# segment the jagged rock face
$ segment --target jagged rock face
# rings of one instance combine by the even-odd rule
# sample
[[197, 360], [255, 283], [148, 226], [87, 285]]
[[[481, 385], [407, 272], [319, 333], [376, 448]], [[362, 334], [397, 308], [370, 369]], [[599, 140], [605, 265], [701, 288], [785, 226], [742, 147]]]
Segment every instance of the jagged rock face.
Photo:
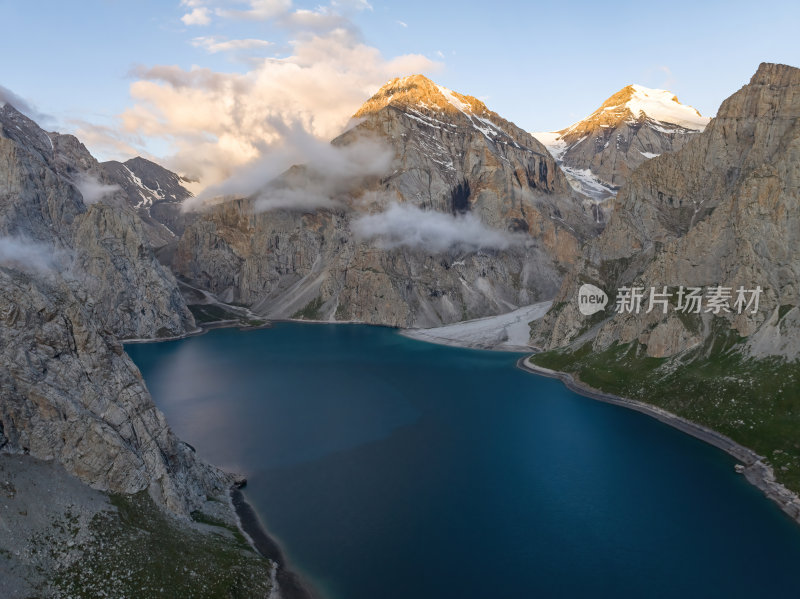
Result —
[[72, 271], [95, 301], [93, 311], [104, 328], [122, 339], [165, 338], [182, 335], [196, 328], [193, 317], [186, 304], [169, 269], [159, 263], [146, 243], [142, 225], [135, 215], [98, 202], [90, 207], [78, 224], [76, 235], [80, 240]]
[[[147, 490], [159, 505], [184, 516], [205, 502], [208, 496], [223, 497], [231, 478], [199, 461], [192, 450], [173, 436], [160, 412], [154, 406], [140, 375], [115, 337], [150, 337], [180, 334], [195, 325], [172, 276], [155, 259], [144, 239], [141, 221], [127, 205], [126, 195], [104, 178], [96, 161], [75, 137], [46, 133], [8, 104], [0, 108], [0, 346], [0, 450], [27, 453], [41, 459], [58, 461], [70, 472], [96, 488], [124, 494]], [[81, 190], [89, 174], [93, 183]]]
[[186, 226], [187, 218], [191, 220], [194, 215], [184, 212], [181, 208], [183, 202], [193, 196], [184, 186], [185, 180], [178, 175], [149, 160], [140, 157], [136, 157], [123, 163], [116, 161], [105, 162], [100, 165], [106, 175], [126, 192], [129, 202], [143, 221], [151, 225], [154, 233], [150, 239], [152, 247], [161, 247], [173, 241], [182, 234]]
[[668, 287], [675, 291], [679, 286], [764, 288], [758, 313], [708, 313], [679, 319], [655, 309], [651, 314], [616, 315], [590, 331], [596, 348], [636, 341], [646, 346], [648, 355], [659, 357], [673, 356], [716, 337], [733, 334], [747, 338], [745, 351], [756, 356], [778, 355], [795, 360], [800, 353], [799, 335], [800, 299], [800, 69], [763, 63], [749, 84], [726, 100], [705, 131], [688, 142], [681, 151], [656, 158], [639, 167], [619, 194], [612, 219], [603, 234], [587, 246], [576, 268], [568, 275], [549, 315], [533, 327], [533, 342], [548, 348], [565, 346], [587, 332], [589, 320], [578, 312], [577, 289], [583, 283], [594, 283], [613, 296], [621, 286]]
[[[69, 247], [72, 238], [71, 231], [76, 219], [86, 210], [79, 192], [69, 181], [60, 176], [52, 166], [54, 148], [48, 135], [7, 103], [0, 110], [0, 170], [4, 175], [0, 180], [0, 197], [2, 208], [0, 215], [0, 233], [39, 241], [52, 240], [59, 247]], [[55, 222], [62, 226], [54, 227]]]
[[[396, 326], [419, 326], [461, 320], [477, 315], [505, 312], [522, 303], [534, 303], [541, 296], [554, 292], [558, 285], [558, 266], [543, 250], [533, 247], [526, 251], [443, 252], [434, 254], [412, 248], [382, 249], [352, 240], [347, 213], [321, 210], [299, 216], [285, 211], [254, 215], [250, 203], [245, 200], [227, 203], [217, 211], [213, 220], [200, 221], [187, 229], [176, 254], [176, 266], [183, 275], [227, 300], [248, 304], [257, 313], [273, 318], [297, 317], [320, 320], [348, 320]], [[537, 288], [528, 291], [535, 279]], [[574, 245], [565, 251], [575, 251]]]
[[[194, 320], [179, 292], [173, 274], [156, 260], [146, 241], [142, 223], [127, 203], [127, 194], [105, 177], [97, 162], [74, 136], [46, 133], [10, 105], [5, 105], [0, 111], [0, 201], [0, 236], [38, 243], [62, 258], [64, 273], [73, 284], [88, 292], [87, 301], [97, 320], [119, 338], [144, 338], [178, 336], [195, 329]], [[87, 176], [91, 179], [94, 191], [93, 204], [78, 189]]]
[[[130, 164], [147, 177], [147, 182], [156, 188], [151, 189], [132, 171], [120, 162], [99, 163], [75, 136], [55, 133], [48, 133], [53, 145], [54, 162], [57, 172], [74, 183], [79, 184], [82, 178], [90, 177], [91, 181], [104, 186], [101, 199], [84, 200], [87, 205], [98, 201], [116, 207], [119, 212], [136, 213], [141, 221], [140, 227], [149, 246], [155, 249], [163, 247], [176, 241], [176, 235], [166, 223], [174, 223], [181, 231], [184, 220], [180, 208], [180, 201], [191, 195], [185, 188], [181, 193], [178, 175], [140, 158], [131, 159], [124, 164]], [[155, 202], [160, 206], [155, 212], [163, 218], [156, 218], [150, 213]], [[162, 181], [165, 189], [158, 188]]]
[[[525, 210], [532, 210], [530, 196], [537, 192], [544, 197], [555, 195], [562, 199], [570, 194], [570, 187], [544, 146], [529, 134], [490, 111], [477, 99], [450, 91], [420, 75], [393, 80], [372, 97], [354, 116], [363, 122], [333, 142], [341, 144], [364, 132], [376, 133], [393, 144], [397, 150], [390, 174], [382, 183], [406, 201], [445, 212], [468, 209], [479, 213], [483, 221], [500, 229], [515, 226], [511, 219], [525, 220]], [[461, 206], [454, 205], [460, 192], [463, 197]]]
[[624, 184], [635, 169], [650, 158], [682, 148], [692, 136], [704, 129], [709, 119], [700, 115], [694, 108], [680, 104], [676, 96], [664, 90], [655, 90], [631, 84], [610, 97], [592, 115], [559, 132], [535, 134], [560, 161], [575, 185], [583, 191], [600, 199], [611, 196]]
[[59, 461], [70, 472], [95, 488], [112, 492], [133, 493], [147, 489], [158, 503], [179, 514], [186, 514], [210, 496], [223, 495], [231, 482], [227, 476], [196, 459], [194, 452], [171, 433], [163, 416], [153, 404], [139, 372], [114, 338], [100, 331], [91, 314], [83, 306], [87, 298], [77, 296], [57, 273], [25, 272], [0, 265], [0, 446], [5, 452], [28, 453], [40, 459]]
[[[176, 252], [174, 267], [180, 275], [228, 299], [252, 305], [255, 310], [269, 317], [301, 316], [329, 320], [352, 320], [401, 326], [427, 326], [498, 313], [550, 297], [557, 287], [565, 268], [577, 256], [582, 240], [596, 233], [590, 216], [573, 196], [569, 184], [545, 148], [531, 136], [487, 109], [480, 101], [440, 87], [420, 75], [391, 81], [357, 112], [355, 126], [333, 141], [334, 146], [346, 147], [365, 138], [376, 139], [391, 149], [391, 163], [384, 176], [362, 181], [337, 197], [341, 208], [310, 211], [275, 210], [256, 214], [257, 199], [239, 200], [218, 205], [186, 229]], [[476, 216], [489, 228], [517, 233], [522, 241], [502, 250], [432, 250], [423, 246], [384, 248], [356, 237], [350, 224], [361, 215], [379, 213], [392, 203], [416, 206], [430, 212]], [[275, 187], [285, 186], [292, 178], [313, 178], [302, 169], [291, 169]]]

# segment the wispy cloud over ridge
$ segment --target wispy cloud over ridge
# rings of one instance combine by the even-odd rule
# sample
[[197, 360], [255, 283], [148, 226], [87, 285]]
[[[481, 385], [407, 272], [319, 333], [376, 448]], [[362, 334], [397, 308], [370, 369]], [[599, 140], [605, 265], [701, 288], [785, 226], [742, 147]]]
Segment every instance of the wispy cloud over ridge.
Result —
[[1, 85], [0, 86], [0, 109], [6, 104], [10, 104], [18, 111], [41, 124], [52, 121], [52, 116], [41, 113], [35, 106], [11, 90]]
[[423, 248], [436, 254], [455, 248], [465, 250], [494, 249], [504, 250], [514, 245], [522, 245], [526, 241], [524, 236], [490, 228], [486, 225], [474, 214], [454, 215], [422, 209], [408, 204], [395, 202], [382, 212], [364, 215], [353, 221], [351, 228], [357, 237], [364, 240], [373, 240], [376, 246], [387, 249], [398, 247], [410, 247]]
[[[234, 171], [229, 178], [206, 189], [186, 204], [188, 210], [201, 208], [209, 199], [255, 197], [255, 211], [260, 212], [278, 209], [295, 209], [310, 210], [337, 206], [337, 195], [349, 192], [366, 177], [380, 176], [388, 172], [394, 152], [379, 140], [367, 135], [352, 139], [346, 145], [338, 146], [312, 136], [300, 125], [288, 125], [276, 120], [272, 124], [280, 136], [280, 141], [269, 148], [265, 148], [259, 158]], [[299, 172], [288, 171], [295, 164], [299, 168]]]
[[89, 205], [94, 204], [108, 197], [121, 190], [120, 186], [115, 184], [105, 184], [100, 181], [94, 176], [88, 173], [81, 173], [75, 180], [75, 185], [82, 195], [84, 204]]

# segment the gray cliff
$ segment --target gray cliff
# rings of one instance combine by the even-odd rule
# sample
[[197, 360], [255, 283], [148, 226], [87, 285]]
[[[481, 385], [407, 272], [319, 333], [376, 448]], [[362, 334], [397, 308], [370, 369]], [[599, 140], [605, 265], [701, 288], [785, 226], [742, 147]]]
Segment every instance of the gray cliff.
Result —
[[129, 204], [127, 193], [105, 176], [101, 167], [80, 142], [72, 136], [47, 133], [8, 104], [0, 109], [0, 167], [4, 174], [0, 186], [0, 235], [16, 241], [37, 244], [59, 256], [65, 277], [87, 292], [87, 307], [104, 328], [120, 338], [148, 338], [178, 336], [195, 329], [194, 320], [178, 290], [173, 274], [157, 261], [146, 240], [145, 227]]
[[0, 273], [0, 450], [13, 453], [24, 453], [40, 459], [58, 461], [68, 471], [96, 489], [127, 494], [147, 490], [157, 503], [178, 514], [186, 514], [204, 504], [207, 496], [223, 496], [232, 482], [230, 478], [196, 458], [193, 450], [173, 435], [160, 411], [154, 406], [140, 374], [115, 338], [101, 330], [85, 307], [86, 296], [76, 295], [57, 273], [28, 272], [3, 266]]
[[104, 178], [95, 160], [74, 137], [47, 133], [8, 104], [0, 108], [0, 359], [0, 450], [60, 462], [68, 471], [99, 490], [129, 494], [147, 490], [157, 504], [184, 516], [206, 501], [207, 496], [223, 496], [231, 482], [230, 477], [201, 462], [189, 447], [177, 440], [154, 405], [139, 372], [124, 352], [117, 338], [173, 336], [194, 328], [194, 322], [170, 272], [157, 261], [144, 239], [141, 222], [129, 207], [122, 191]]
[[127, 194], [128, 202], [146, 225], [149, 241], [155, 249], [174, 242], [183, 234], [188, 220], [192, 219], [193, 215], [182, 210], [182, 203], [193, 196], [184, 185], [187, 181], [175, 173], [151, 161], [141, 157], [135, 157], [124, 162], [112, 161], [105, 162], [100, 165], [105, 175]]
[[[763, 64], [748, 84], [725, 101], [705, 131], [690, 140], [682, 150], [652, 159], [639, 167], [617, 197], [611, 221], [601, 236], [588, 244], [576, 266], [567, 277], [548, 316], [533, 326], [533, 342], [550, 349], [574, 343], [592, 324], [594, 348], [603, 349], [614, 343], [640, 342], [650, 357], [669, 357], [699, 346], [711, 337], [732, 334], [746, 338], [745, 354], [762, 357], [771, 355], [794, 359], [800, 354], [799, 334], [800, 244], [800, 212], [797, 193], [800, 188], [800, 69], [781, 65]], [[603, 313], [607, 319], [602, 325], [579, 314], [577, 307], [577, 289], [584, 281], [605, 289], [613, 301], [618, 289], [624, 286], [667, 287], [674, 293], [682, 286], [764, 289], [758, 311], [689, 314], [679, 317], [675, 311], [612, 315], [612, 306]]]

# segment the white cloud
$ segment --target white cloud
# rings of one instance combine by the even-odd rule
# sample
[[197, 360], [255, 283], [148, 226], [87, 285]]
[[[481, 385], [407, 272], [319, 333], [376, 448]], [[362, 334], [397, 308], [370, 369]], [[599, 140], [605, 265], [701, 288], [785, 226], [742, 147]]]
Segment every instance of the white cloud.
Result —
[[7, 103], [13, 106], [21, 112], [26, 113], [32, 110], [32, 108], [29, 103], [9, 89], [3, 86], [0, 86], [0, 108]]
[[109, 185], [101, 182], [95, 177], [88, 173], [83, 173], [75, 178], [75, 185], [78, 189], [83, 197], [83, 201], [86, 206], [94, 204], [112, 195], [121, 189], [119, 185], [113, 184]]
[[220, 8], [216, 10], [216, 14], [222, 17], [229, 18], [251, 20], [268, 20], [287, 13], [291, 9], [292, 5], [291, 0], [250, 0], [247, 4], [247, 8], [241, 9], [224, 9]]
[[211, 18], [209, 9], [205, 7], [198, 7], [187, 13], [181, 17], [181, 21], [188, 26], [202, 26], [210, 24]]
[[172, 147], [173, 155], [163, 160], [166, 166], [202, 183], [191, 190], [197, 193], [205, 186], [223, 181], [246, 164], [256, 161], [272, 147], [280, 146], [285, 131], [299, 126], [314, 137], [327, 142], [341, 132], [357, 109], [386, 81], [396, 76], [433, 70], [439, 65], [422, 55], [406, 55], [391, 59], [384, 58], [378, 50], [361, 42], [358, 35], [347, 29], [337, 29], [322, 34], [310, 33], [299, 35], [292, 43], [292, 54], [285, 58], [254, 58], [247, 73], [226, 73], [198, 67], [188, 69], [172, 66], [139, 67], [133, 72], [138, 79], [129, 88], [135, 104], [121, 115], [123, 132], [166, 143]]
[[375, 176], [385, 174], [391, 162], [392, 152], [373, 140], [362, 140], [343, 147], [317, 143], [304, 149], [307, 155], [301, 171], [294, 176], [290, 173], [267, 186], [259, 195], [255, 203], [256, 213], [278, 209], [294, 209], [311, 210], [321, 208], [332, 208], [339, 205], [339, 195], [355, 190], [364, 177]]
[[408, 28], [408, 24], [406, 22], [399, 20], [398, 20], [395, 22], [399, 25], [404, 28]]
[[[185, 0], [180, 4], [188, 11], [206, 9], [219, 18], [273, 18], [274, 25], [285, 30], [291, 40], [281, 49], [282, 57], [247, 55], [246, 72], [223, 72], [197, 66], [183, 68], [173, 65], [140, 66], [132, 68], [131, 106], [106, 126], [78, 122], [76, 132], [95, 152], [121, 160], [136, 154], [150, 157], [157, 152], [157, 162], [197, 182], [190, 186], [195, 195], [251, 165], [273, 163], [274, 150], [294, 143], [283, 139], [285, 132], [299, 127], [316, 139], [327, 142], [342, 132], [357, 109], [387, 80], [411, 73], [430, 73], [442, 65], [418, 53], [386, 58], [377, 49], [364, 43], [359, 30], [347, 16], [353, 10], [369, 10], [369, 5], [361, 0], [339, 0], [312, 10], [298, 9], [288, 0], [249, 2], [222, 0]], [[229, 39], [219, 36], [197, 36], [189, 42], [208, 53], [230, 51], [239, 52], [266, 47], [267, 41], [254, 39]]]
[[332, 7], [341, 9], [359, 11], [367, 10], [372, 11], [373, 9], [372, 5], [367, 0], [332, 0], [331, 5]]
[[320, 34], [338, 29], [355, 32], [355, 26], [344, 16], [331, 10], [330, 7], [319, 7], [313, 10], [305, 9], [297, 9], [282, 16], [279, 20], [280, 25], [295, 31]]
[[199, 37], [193, 38], [191, 42], [193, 46], [202, 48], [210, 53], [214, 53], [230, 51], [238, 51], [269, 47], [272, 43], [265, 40], [248, 38], [246, 39], [236, 39], [228, 40], [214, 36], [209, 36], [205, 37]]
[[38, 243], [22, 237], [6, 236], [0, 236], [0, 266], [14, 268], [25, 271], [49, 272], [61, 267], [59, 263], [63, 256], [51, 246], [42, 243]]
[[4, 86], [0, 85], [0, 109], [7, 103], [14, 107], [18, 111], [32, 119], [41, 125], [51, 122], [53, 120], [51, 116], [39, 112], [31, 103]]
[[150, 157], [140, 148], [144, 143], [143, 139], [134, 132], [125, 132], [114, 126], [96, 124], [81, 120], [74, 119], [69, 122], [75, 135], [88, 147], [92, 148], [93, 154], [101, 156], [105, 159], [112, 159], [124, 161], [133, 156], [140, 155]]
[[456, 216], [439, 212], [423, 210], [413, 205], [392, 203], [384, 212], [361, 216], [352, 223], [351, 227], [356, 237], [367, 240], [373, 239], [378, 247], [389, 249], [402, 246], [423, 248], [435, 253], [439, 253], [454, 248], [469, 250], [486, 249], [506, 249], [513, 245], [524, 243], [524, 237], [487, 227], [478, 217], [471, 213]]
[[332, 0], [328, 6], [317, 6], [314, 10], [294, 7], [292, 0], [249, 0], [245, 2], [237, 2], [244, 7], [234, 9], [222, 7], [216, 8], [215, 13], [220, 17], [233, 19], [263, 21], [275, 19], [281, 21], [285, 25], [301, 27], [306, 26], [346, 26], [346, 14], [366, 10], [372, 10], [371, 4], [365, 0]]
[[[184, 205], [190, 210], [200, 207], [209, 200], [221, 197], [245, 197], [256, 196], [255, 208], [257, 212], [286, 208], [301, 209], [329, 208], [337, 205], [337, 196], [351, 191], [366, 177], [383, 175], [388, 171], [393, 155], [392, 150], [377, 139], [366, 135], [348, 140], [346, 145], [333, 145], [310, 135], [299, 125], [288, 127], [280, 122], [273, 122], [281, 137], [280, 142], [265, 150], [259, 158], [234, 171], [228, 179], [205, 190]], [[286, 172], [292, 165], [301, 165], [300, 170]]]

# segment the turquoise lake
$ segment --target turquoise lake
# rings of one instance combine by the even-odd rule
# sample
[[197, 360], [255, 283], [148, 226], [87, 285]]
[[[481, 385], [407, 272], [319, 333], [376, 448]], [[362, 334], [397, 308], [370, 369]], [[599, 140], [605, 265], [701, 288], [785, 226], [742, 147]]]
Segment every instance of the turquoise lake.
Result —
[[727, 454], [641, 414], [582, 397], [566, 389], [559, 381], [528, 374], [514, 367], [520, 354], [480, 351], [432, 345], [405, 338], [392, 329], [366, 326], [278, 323], [271, 329], [244, 331], [224, 329], [186, 340], [126, 346], [175, 432], [211, 463], [247, 475], [246, 495], [291, 563], [323, 599], [500, 599], [566, 597], [623, 598], [800, 597], [800, 528], [734, 471], [735, 461]]

